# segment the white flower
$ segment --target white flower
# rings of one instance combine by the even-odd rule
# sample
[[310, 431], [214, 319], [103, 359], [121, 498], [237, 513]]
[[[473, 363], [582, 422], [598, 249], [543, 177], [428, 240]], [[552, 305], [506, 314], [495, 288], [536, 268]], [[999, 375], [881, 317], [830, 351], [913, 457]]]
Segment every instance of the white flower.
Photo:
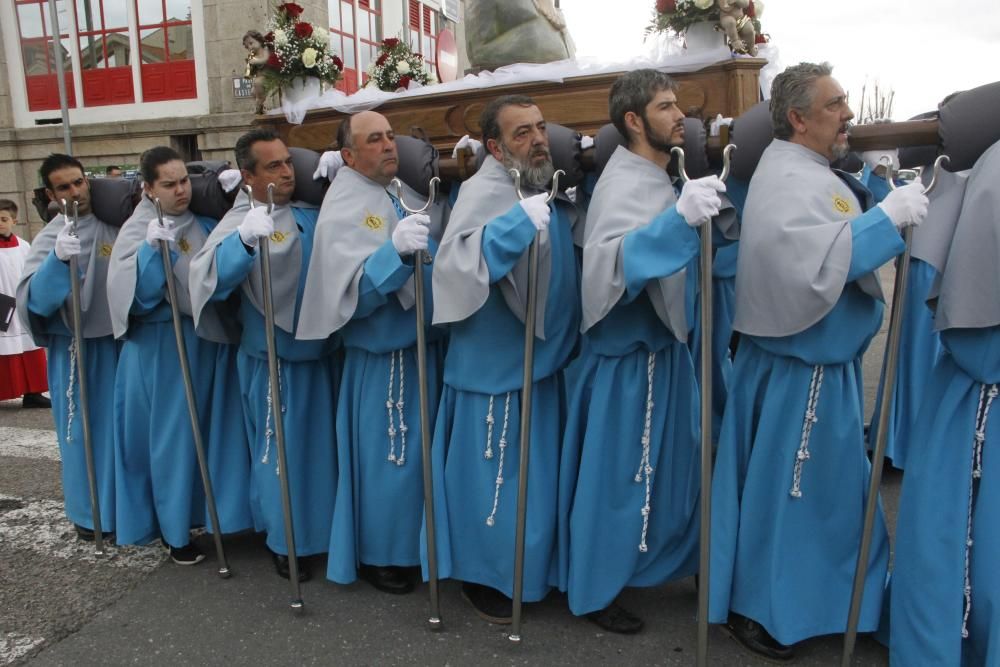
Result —
[[403, 75], [408, 74], [411, 70], [410, 66], [408, 62], [404, 60], [400, 60], [396, 65], [396, 70], [399, 74]]
[[759, 0], [755, 0], [754, 4], [755, 14], [758, 19], [762, 16], [764, 9], [764, 3]]
[[695, 6], [700, 9], [707, 9], [711, 7], [715, 4], [715, 0], [692, 0]]
[[324, 47], [329, 45], [330, 38], [328, 32], [322, 28], [317, 26], [314, 26], [311, 38], [316, 44], [317, 46]]
[[301, 56], [302, 63], [307, 68], [312, 68], [316, 65], [318, 52], [313, 47], [309, 47], [304, 49]]
[[274, 30], [274, 43], [278, 45], [283, 45], [287, 43], [287, 36], [284, 30], [280, 29]]

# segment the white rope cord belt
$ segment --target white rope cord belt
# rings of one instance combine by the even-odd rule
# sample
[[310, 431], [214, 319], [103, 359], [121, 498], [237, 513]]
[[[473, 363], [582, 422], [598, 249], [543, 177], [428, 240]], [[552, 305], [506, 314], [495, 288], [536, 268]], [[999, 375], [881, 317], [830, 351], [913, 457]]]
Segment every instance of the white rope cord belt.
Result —
[[[492, 528], [495, 524], [495, 518], [498, 508], [500, 489], [504, 482], [503, 473], [509, 418], [511, 392], [506, 392], [503, 423], [499, 439], [499, 452], [498, 471], [495, 483], [493, 503], [491, 512], [486, 520], [486, 525]], [[491, 394], [489, 401], [488, 412], [486, 417], [487, 431], [487, 443], [483, 458], [488, 461], [493, 458], [492, 438], [495, 420], [493, 414], [494, 398]]]
[[804, 464], [810, 457], [809, 442], [814, 424], [818, 421], [816, 410], [825, 368], [821, 365], [815, 365], [813, 369], [806, 410], [803, 423], [800, 445], [797, 451], [793, 471], [792, 486], [789, 493], [794, 498], [802, 498], [801, 483], [802, 471]]
[[73, 389], [76, 375], [77, 347], [77, 342], [74, 337], [69, 346], [69, 376], [68, 387], [66, 391], [66, 395], [68, 403], [67, 408], [67, 432], [66, 439], [67, 443], [73, 442], [72, 428], [75, 412], [74, 390]]
[[[404, 419], [405, 367], [402, 349], [391, 353], [388, 392], [388, 397], [386, 403], [388, 422], [389, 452], [386, 460], [399, 466], [404, 465], [406, 452], [406, 436], [408, 429]], [[398, 352], [399, 376], [399, 386], [398, 397], [394, 402], [393, 393], [395, 381], [395, 371]], [[400, 453], [397, 458], [395, 449], [397, 431], [400, 436], [401, 444]], [[398, 431], [394, 424], [393, 411], [394, 407], [398, 414]]]
[[[268, 388], [266, 397], [267, 411], [265, 426], [265, 451], [261, 461], [262, 464], [267, 465], [269, 461], [269, 457], [271, 441], [274, 432], [271, 421], [274, 410], [271, 384], [268, 380]], [[279, 393], [281, 394], [285, 393], [281, 390], [281, 362], [279, 358], [277, 365], [278, 371]], [[280, 411], [283, 415], [286, 411], [286, 406], [282, 403]], [[276, 475], [280, 475], [280, 464], [276, 464]]]
[[971, 613], [972, 603], [971, 570], [971, 551], [973, 544], [972, 532], [973, 528], [973, 509], [976, 483], [982, 476], [982, 454], [985, 441], [989, 412], [993, 402], [1000, 392], [997, 384], [990, 385], [982, 384], [979, 402], [977, 409], [972, 457], [967, 516], [967, 531], [965, 545], [964, 578], [964, 600], [965, 604], [961, 634], [962, 638], [969, 638], [968, 621]]
[[653, 397], [653, 383], [656, 357], [654, 352], [649, 352], [647, 362], [647, 392], [643, 433], [641, 439], [642, 450], [639, 467], [634, 477], [634, 482], [638, 484], [645, 480], [645, 500], [641, 509], [642, 521], [642, 529], [638, 550], [644, 554], [649, 550], [646, 541], [649, 523], [649, 517], [651, 510], [651, 478], [653, 471], [650, 460], [651, 440], [651, 421], [654, 404]]

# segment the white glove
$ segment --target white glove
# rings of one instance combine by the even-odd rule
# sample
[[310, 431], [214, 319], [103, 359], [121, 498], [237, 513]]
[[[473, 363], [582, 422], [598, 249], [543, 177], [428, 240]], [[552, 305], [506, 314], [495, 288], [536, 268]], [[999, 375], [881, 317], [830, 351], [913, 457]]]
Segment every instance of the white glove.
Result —
[[478, 154], [483, 145], [481, 141], [471, 138], [470, 135], [466, 134], [458, 141], [453, 150], [452, 158], [457, 158], [460, 150], [466, 148], [470, 148], [473, 154]]
[[676, 210], [685, 220], [690, 227], [697, 227], [703, 224], [718, 214], [722, 204], [719, 193], [727, 191], [724, 184], [717, 176], [713, 175], [688, 181], [684, 185], [676, 205]]
[[923, 192], [923, 184], [917, 181], [893, 190], [879, 205], [898, 229], [902, 229], [909, 226], [919, 226], [928, 213], [929, 200]]
[[326, 151], [321, 156], [313, 176], [314, 181], [325, 177], [329, 182], [333, 180], [337, 172], [345, 163], [340, 151]]
[[398, 222], [392, 234], [392, 242], [399, 256], [406, 256], [418, 251], [426, 250], [428, 246], [430, 217], [423, 214], [411, 214]]
[[67, 219], [63, 229], [58, 234], [55, 243], [54, 251], [57, 257], [61, 261], [68, 261], [73, 256], [81, 254], [81, 246], [79, 238], [71, 234], [72, 223]]
[[583, 135], [580, 141], [580, 147], [581, 151], [586, 150], [594, 146], [594, 138], [589, 136]]
[[175, 233], [173, 229], [175, 223], [172, 219], [164, 218], [162, 227], [157, 219], [153, 219], [148, 222], [146, 233], [146, 242], [156, 251], [160, 250], [160, 241], [175, 242]]
[[880, 150], [864, 151], [861, 156], [864, 163], [873, 171], [880, 166], [884, 168], [888, 165], [882, 158], [891, 158], [893, 166], [898, 170], [899, 166], [898, 149], [878, 149]]
[[264, 207], [256, 207], [249, 211], [238, 228], [238, 232], [241, 239], [244, 244], [250, 247], [256, 247], [258, 243], [259, 238], [270, 236], [274, 230], [274, 224], [273, 220]]
[[547, 201], [548, 193], [541, 193], [518, 201], [520, 205], [538, 231], [543, 231], [548, 227], [550, 220], [551, 213]]
[[242, 180], [242, 176], [239, 169], [226, 169], [219, 173], [218, 180], [224, 191], [228, 193], [235, 189], [239, 185]]

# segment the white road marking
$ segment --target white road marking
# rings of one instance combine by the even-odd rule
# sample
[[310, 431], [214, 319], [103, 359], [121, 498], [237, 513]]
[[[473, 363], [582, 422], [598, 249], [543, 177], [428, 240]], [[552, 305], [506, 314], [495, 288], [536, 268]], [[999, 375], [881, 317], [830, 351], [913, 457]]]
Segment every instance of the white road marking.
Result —
[[8, 665], [13, 663], [30, 652], [44, 641], [44, 639], [31, 637], [14, 633], [0, 632], [0, 665]]
[[57, 460], [61, 458], [55, 431], [14, 427], [0, 427], [0, 456], [6, 456], [41, 459]]

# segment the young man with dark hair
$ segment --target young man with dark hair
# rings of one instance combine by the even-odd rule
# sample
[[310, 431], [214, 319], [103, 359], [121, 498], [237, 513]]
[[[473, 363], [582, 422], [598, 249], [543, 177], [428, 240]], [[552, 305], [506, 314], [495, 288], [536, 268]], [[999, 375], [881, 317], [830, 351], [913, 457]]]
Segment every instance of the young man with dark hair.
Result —
[[102, 530], [110, 534], [115, 526], [115, 494], [112, 396], [119, 349], [113, 337], [107, 294], [107, 272], [118, 229], [99, 220], [92, 212], [90, 187], [81, 163], [70, 155], [54, 154], [43, 160], [39, 173], [49, 198], [65, 210], [51, 221], [34, 240], [18, 288], [18, 313], [29, 328], [37, 344], [48, 348], [48, 375], [55, 425], [61, 453], [63, 486], [67, 516], [75, 525], [80, 539], [93, 539], [93, 522], [83, 443], [82, 421], [78, 406], [77, 344], [73, 335], [70, 264], [71, 257], [77, 256], [80, 270], [81, 310], [90, 426]]

